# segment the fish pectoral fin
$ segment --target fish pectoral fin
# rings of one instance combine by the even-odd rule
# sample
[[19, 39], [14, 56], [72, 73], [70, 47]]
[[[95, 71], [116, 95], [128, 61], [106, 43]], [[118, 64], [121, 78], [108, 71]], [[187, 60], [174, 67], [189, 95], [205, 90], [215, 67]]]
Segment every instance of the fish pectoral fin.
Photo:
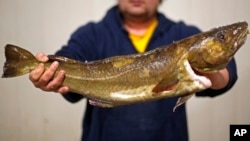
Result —
[[173, 107], [173, 112], [175, 112], [176, 108], [180, 106], [190, 99], [194, 94], [190, 94], [190, 95], [183, 96], [178, 98], [178, 99], [174, 108]]
[[176, 77], [174, 78], [172, 78], [169, 82], [169, 79], [167, 79], [163, 80], [152, 89], [153, 94], [155, 95], [160, 93], [161, 92], [166, 91], [170, 91], [176, 88], [176, 87], [179, 82], [178, 78]]
[[101, 101], [89, 99], [88, 102], [89, 100], [89, 104], [95, 106], [105, 108], [110, 108], [115, 106], [113, 104]]

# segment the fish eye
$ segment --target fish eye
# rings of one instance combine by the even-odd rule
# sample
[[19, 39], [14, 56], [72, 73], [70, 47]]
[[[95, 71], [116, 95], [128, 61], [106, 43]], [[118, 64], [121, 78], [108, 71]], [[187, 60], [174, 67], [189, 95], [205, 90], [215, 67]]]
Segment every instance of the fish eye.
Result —
[[223, 41], [226, 39], [226, 36], [224, 32], [219, 32], [217, 35], [220, 40]]

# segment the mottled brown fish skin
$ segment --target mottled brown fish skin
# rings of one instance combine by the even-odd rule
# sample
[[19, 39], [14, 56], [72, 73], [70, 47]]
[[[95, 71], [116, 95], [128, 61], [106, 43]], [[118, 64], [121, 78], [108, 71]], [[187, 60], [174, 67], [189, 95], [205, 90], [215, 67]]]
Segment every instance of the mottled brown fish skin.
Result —
[[[141, 102], [151, 101], [164, 98], [179, 96], [187, 96], [199, 91], [206, 89], [210, 86], [209, 81], [204, 77], [196, 76], [192, 71], [191, 67], [197, 71], [204, 72], [212, 72], [224, 68], [229, 62], [237, 51], [245, 42], [248, 32], [248, 25], [245, 21], [213, 29], [209, 31], [194, 35], [166, 46], [163, 46], [143, 54], [138, 54], [122, 56], [117, 56], [95, 61], [87, 62], [86, 63], [59, 56], [49, 55], [50, 61], [44, 65], [48, 67], [52, 61], [59, 61], [60, 65], [57, 71], [65, 69], [66, 75], [63, 85], [69, 86], [71, 92], [79, 93], [92, 100], [90, 103], [97, 106], [108, 107], [131, 104]], [[28, 73], [38, 66], [39, 63], [31, 53], [19, 47], [12, 45], [6, 45], [5, 50], [6, 60], [2, 77], [14, 77]]]
[[216, 71], [225, 67], [232, 58], [239, 48], [244, 44], [247, 37], [247, 34], [249, 34], [247, 22], [238, 22], [240, 23], [235, 23], [230, 25], [217, 28], [214, 29], [208, 32], [202, 33], [200, 35], [196, 35], [190, 38], [200, 38], [200, 39], [196, 44], [198, 45], [193, 45], [190, 50], [189, 53], [189, 59], [188, 59], [192, 67], [197, 70], [201, 72], [211, 72]]

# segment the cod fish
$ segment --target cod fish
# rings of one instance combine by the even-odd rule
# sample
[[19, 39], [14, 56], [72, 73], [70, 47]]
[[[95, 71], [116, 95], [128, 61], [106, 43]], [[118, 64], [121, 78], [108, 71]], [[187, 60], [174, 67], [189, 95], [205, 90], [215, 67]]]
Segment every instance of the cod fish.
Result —
[[[215, 72], [225, 67], [229, 62], [237, 51], [245, 42], [248, 32], [249, 34], [247, 22], [238, 22], [232, 24], [215, 28], [186, 38], [141, 54], [136, 54], [110, 57], [105, 59], [87, 62], [82, 62], [61, 56], [49, 55], [50, 62], [44, 63], [47, 69], [53, 61], [58, 61], [60, 65], [56, 73], [60, 70], [64, 70], [66, 72], [63, 84], [69, 86], [71, 92], [80, 94], [88, 98], [91, 105], [102, 107], [112, 107], [156, 100], [173, 97], [179, 97], [174, 109], [188, 100], [193, 95], [197, 92], [207, 89], [211, 86], [211, 81], [205, 77], [197, 74], [194, 72], [208, 73]], [[15, 45], [7, 44], [5, 50], [6, 61], [3, 68], [3, 73], [2, 77], [14, 77], [26, 74], [33, 70], [41, 63], [29, 52]]]

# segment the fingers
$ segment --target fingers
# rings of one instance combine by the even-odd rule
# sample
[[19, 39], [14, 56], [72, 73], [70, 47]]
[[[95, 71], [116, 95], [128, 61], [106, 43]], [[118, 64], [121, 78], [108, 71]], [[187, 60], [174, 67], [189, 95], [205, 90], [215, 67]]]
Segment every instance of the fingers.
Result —
[[54, 91], [58, 91], [62, 84], [65, 76], [65, 73], [62, 69], [61, 71], [57, 72], [59, 73], [54, 77], [55, 78], [48, 82], [47, 85], [45, 85], [46, 90]]
[[69, 87], [67, 86], [63, 86], [59, 88], [58, 91], [59, 93], [63, 94], [69, 92]]
[[[38, 81], [45, 70], [44, 65], [42, 62], [40, 65], [39, 63], [39, 66], [30, 73], [29, 78], [32, 82], [34, 82]], [[39, 61], [46, 62], [49, 60], [47, 56], [43, 53], [38, 53], [36, 56], [36, 57]]]
[[55, 62], [53, 62], [50, 66], [41, 76], [34, 84], [36, 85], [34, 86], [46, 87], [46, 86], [50, 81], [51, 80], [52, 80], [57, 68], [58, 68], [59, 64], [56, 60]]
[[[65, 75], [65, 71], [61, 70], [61, 72], [60, 70], [56, 76], [55, 74], [57, 69], [59, 65], [60, 64], [56, 61], [55, 61], [45, 70], [44, 64], [43, 63], [39, 64], [39, 66], [30, 73], [29, 78], [34, 85], [36, 87], [41, 89], [45, 91], [50, 91], [62, 93], [65, 93], [69, 91], [69, 88], [65, 86], [62, 86], [64, 79]], [[38, 55], [38, 59], [39, 57], [41, 59], [42, 57]]]
[[40, 78], [44, 71], [45, 70], [44, 65], [42, 62], [41, 64], [39, 64], [37, 68], [30, 72], [29, 77], [29, 79], [33, 82], [37, 82]]

